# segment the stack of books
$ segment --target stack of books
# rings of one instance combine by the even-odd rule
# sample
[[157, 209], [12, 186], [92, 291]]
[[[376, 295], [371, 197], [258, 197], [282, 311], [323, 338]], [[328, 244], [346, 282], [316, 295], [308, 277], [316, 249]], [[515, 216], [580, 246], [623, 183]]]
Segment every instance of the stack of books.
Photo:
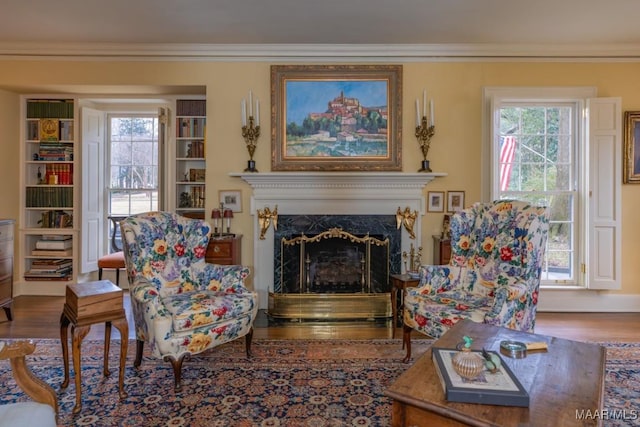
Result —
[[72, 276], [72, 259], [36, 259], [32, 261], [30, 270], [24, 275], [25, 280], [70, 280]]
[[32, 251], [32, 255], [37, 256], [64, 257], [68, 257], [72, 256], [72, 235], [43, 235], [36, 243], [36, 248]]

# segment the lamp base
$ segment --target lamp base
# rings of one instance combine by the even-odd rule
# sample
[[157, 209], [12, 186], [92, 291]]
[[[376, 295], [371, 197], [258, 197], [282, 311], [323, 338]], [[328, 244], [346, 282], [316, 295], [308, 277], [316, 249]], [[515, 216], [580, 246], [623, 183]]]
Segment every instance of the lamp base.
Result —
[[254, 160], [250, 160], [249, 159], [247, 168], [243, 171], [246, 172], [258, 172], [258, 171], [255, 166], [255, 164], [256, 164]]
[[429, 161], [427, 160], [423, 160], [421, 164], [421, 169], [418, 170], [418, 172], [432, 172], [432, 170], [430, 168]]

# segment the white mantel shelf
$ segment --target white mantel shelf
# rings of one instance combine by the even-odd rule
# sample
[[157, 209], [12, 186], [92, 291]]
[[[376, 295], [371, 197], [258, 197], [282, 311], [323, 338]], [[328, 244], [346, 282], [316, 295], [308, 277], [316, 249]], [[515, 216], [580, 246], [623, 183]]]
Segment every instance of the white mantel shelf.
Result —
[[255, 189], [268, 188], [348, 188], [395, 189], [393, 188], [423, 187], [435, 178], [447, 176], [447, 173], [418, 173], [386, 172], [268, 172], [266, 173], [230, 173], [230, 176], [241, 178]]
[[[230, 176], [242, 179], [252, 187], [252, 192], [249, 212], [255, 217], [258, 210], [267, 208], [276, 209], [282, 215], [395, 215], [398, 210], [408, 209], [412, 212], [417, 211], [421, 217], [426, 213], [424, 191], [424, 187], [436, 178], [447, 176], [446, 173], [359, 172], [294, 172], [238, 173], [229, 173]], [[267, 308], [269, 292], [273, 291], [274, 269], [274, 234], [272, 226], [261, 239], [260, 230], [256, 218], [253, 231], [254, 263], [254, 289], [258, 292], [260, 309]], [[416, 221], [414, 231], [417, 239], [411, 239], [405, 229], [401, 230], [401, 250], [407, 252], [413, 244], [421, 245], [421, 221]]]

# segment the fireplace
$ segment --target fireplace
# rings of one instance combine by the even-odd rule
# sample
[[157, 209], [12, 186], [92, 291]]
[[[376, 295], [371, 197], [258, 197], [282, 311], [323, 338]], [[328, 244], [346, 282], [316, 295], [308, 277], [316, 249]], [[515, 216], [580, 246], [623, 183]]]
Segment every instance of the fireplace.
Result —
[[[304, 235], [310, 238], [336, 227], [359, 238], [368, 235], [380, 240], [389, 239], [389, 275], [401, 271], [402, 252], [409, 252], [411, 245], [422, 246], [421, 216], [426, 212], [423, 190], [430, 181], [446, 174], [442, 173], [352, 172], [272, 172], [268, 173], [235, 173], [229, 174], [247, 182], [252, 188], [250, 211], [256, 217], [253, 232], [253, 288], [258, 292], [260, 309], [269, 309], [275, 298], [286, 303], [292, 318], [303, 312], [317, 319], [329, 318], [333, 308], [363, 317], [369, 317], [373, 306], [375, 311], [386, 314], [390, 306], [389, 284], [372, 284], [373, 289], [379, 285], [382, 292], [336, 292], [322, 293], [308, 292], [299, 284], [294, 292], [283, 292], [282, 271], [276, 261], [282, 256], [281, 238], [290, 239]], [[415, 239], [403, 228], [397, 228], [395, 215], [398, 209], [418, 212], [419, 218], [415, 223]], [[270, 226], [263, 234], [258, 224], [257, 210], [278, 210], [277, 230]], [[363, 294], [372, 300], [362, 307]], [[288, 229], [291, 224], [299, 226], [295, 232]], [[372, 220], [374, 224], [360, 225]], [[305, 260], [297, 259], [298, 265]]]

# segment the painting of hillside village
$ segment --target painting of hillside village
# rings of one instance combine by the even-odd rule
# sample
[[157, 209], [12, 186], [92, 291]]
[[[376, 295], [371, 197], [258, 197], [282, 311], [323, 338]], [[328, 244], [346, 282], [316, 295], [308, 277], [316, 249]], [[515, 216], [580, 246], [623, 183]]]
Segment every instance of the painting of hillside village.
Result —
[[366, 80], [368, 81], [288, 81], [286, 87], [286, 139], [284, 156], [288, 158], [353, 158], [372, 159], [387, 158], [389, 154], [388, 109], [388, 86], [387, 81]]

